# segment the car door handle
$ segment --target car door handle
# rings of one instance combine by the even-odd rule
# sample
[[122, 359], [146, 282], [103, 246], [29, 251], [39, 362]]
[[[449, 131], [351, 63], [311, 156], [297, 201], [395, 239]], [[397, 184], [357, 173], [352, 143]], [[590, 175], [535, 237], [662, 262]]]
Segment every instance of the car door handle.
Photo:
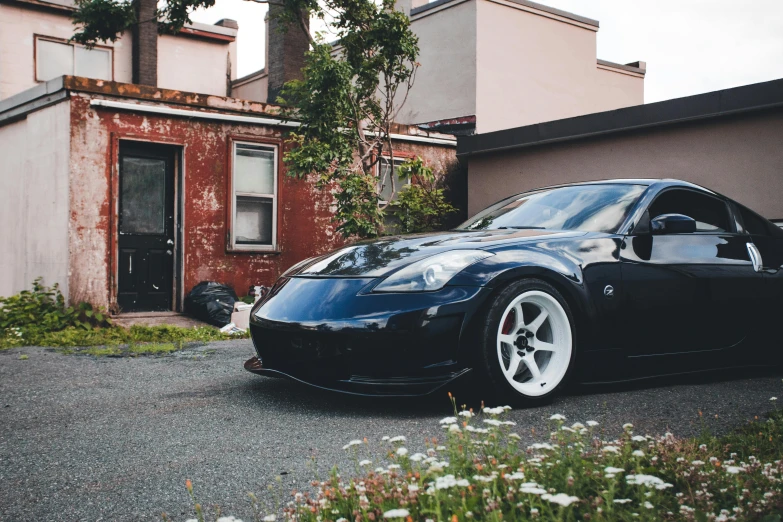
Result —
[[754, 244], [749, 242], [750, 243], [746, 243], [747, 250], [755, 272], [761, 272], [763, 268], [762, 260], [761, 255], [757, 248]]

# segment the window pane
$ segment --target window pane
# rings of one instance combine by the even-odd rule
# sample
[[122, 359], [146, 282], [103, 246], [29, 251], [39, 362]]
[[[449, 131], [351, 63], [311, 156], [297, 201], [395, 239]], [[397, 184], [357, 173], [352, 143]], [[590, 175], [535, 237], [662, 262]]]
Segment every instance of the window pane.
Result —
[[111, 80], [112, 76], [111, 71], [111, 52], [104, 49], [94, 49], [90, 50], [84, 47], [76, 46], [74, 50], [75, 54], [74, 75], [97, 79]]
[[[392, 180], [390, 174], [390, 161], [386, 158], [381, 158], [379, 165], [379, 178], [380, 188], [379, 192], [381, 200], [386, 202], [396, 200], [400, 191], [404, 185], [409, 184], [409, 178], [399, 176], [399, 167], [403, 160], [395, 160], [395, 165], [394, 169], [395, 181], [394, 187], [392, 187]], [[392, 198], [392, 189], [394, 189], [394, 195]]]
[[693, 218], [696, 222], [697, 231], [712, 232], [720, 232], [729, 230], [729, 215], [727, 205], [722, 201], [713, 197], [687, 190], [674, 189], [663, 192], [652, 204], [650, 208], [650, 219], [665, 214], [681, 214]]
[[47, 81], [60, 76], [73, 74], [74, 69], [73, 58], [73, 46], [41, 39], [37, 39], [36, 44], [36, 63], [37, 69], [36, 74], [38, 81]]
[[120, 177], [121, 185], [121, 203], [120, 234], [165, 234], [165, 197], [166, 161], [146, 158], [122, 157]]
[[237, 244], [272, 245], [273, 210], [273, 199], [267, 198], [237, 196], [236, 203], [235, 240]]
[[234, 180], [236, 192], [263, 194], [274, 194], [274, 151], [267, 148], [241, 144], [237, 144], [234, 162]]

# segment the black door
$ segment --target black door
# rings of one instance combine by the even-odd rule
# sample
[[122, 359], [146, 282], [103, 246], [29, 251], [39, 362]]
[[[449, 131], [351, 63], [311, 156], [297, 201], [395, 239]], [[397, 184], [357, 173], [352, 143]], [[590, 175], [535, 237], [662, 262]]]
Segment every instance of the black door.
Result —
[[[753, 331], [759, 295], [763, 288], [763, 278], [754, 269], [748, 251], [749, 235], [737, 231], [726, 201], [690, 189], [670, 189], [664, 191], [654, 200], [633, 234], [627, 237], [622, 252], [623, 298], [624, 322], [629, 355], [644, 356], [727, 349], [739, 346]], [[696, 220], [697, 232], [652, 235], [647, 224], [649, 220], [664, 214], [683, 214]], [[675, 372], [680, 368], [672, 367], [670, 371]]]
[[145, 311], [172, 311], [174, 289], [174, 257], [175, 242], [174, 211], [175, 207], [174, 160], [173, 150], [167, 146], [123, 142], [120, 146], [119, 202], [119, 231], [118, 304], [122, 312]]

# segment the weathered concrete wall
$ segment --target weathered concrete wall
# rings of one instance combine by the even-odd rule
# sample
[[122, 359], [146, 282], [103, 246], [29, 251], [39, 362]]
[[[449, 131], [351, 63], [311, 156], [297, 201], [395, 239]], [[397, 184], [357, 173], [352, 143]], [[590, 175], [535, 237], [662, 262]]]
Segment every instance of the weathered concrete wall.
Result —
[[469, 157], [469, 211], [471, 215], [502, 198], [526, 190], [554, 184], [612, 178], [678, 178], [699, 184], [728, 196], [773, 219], [783, 219], [783, 110], [777, 110], [669, 126], [596, 138]]
[[[38, 85], [35, 78], [34, 35], [47, 36], [64, 39], [71, 38], [75, 30], [67, 12], [53, 12], [5, 3], [0, 3], [0, 99], [4, 99]], [[114, 80], [120, 82], [131, 82], [131, 41], [129, 35], [124, 35], [115, 42], [106, 44], [114, 49]]]
[[[184, 288], [186, 293], [199, 281], [210, 280], [230, 284], [242, 295], [251, 284], [271, 285], [282, 272], [300, 260], [332, 250], [343, 243], [332, 222], [333, 211], [331, 194], [315, 190], [313, 183], [292, 179], [281, 173], [278, 178], [278, 253], [234, 252], [228, 250], [229, 160], [231, 138], [249, 141], [260, 139], [282, 140], [281, 128], [145, 114], [91, 107], [90, 100], [94, 95], [72, 94], [70, 253], [72, 270], [70, 276], [71, 295], [103, 306], [111, 306], [110, 297], [115, 295], [113, 258], [115, 250], [116, 211], [112, 189], [117, 171], [117, 142], [124, 139], [139, 139], [181, 146], [184, 172]], [[421, 154], [437, 168], [445, 170], [455, 161], [454, 148], [416, 144], [400, 144], [396, 149]]]
[[40, 276], [46, 285], [59, 284], [64, 294], [68, 296], [68, 232], [69, 200], [68, 196], [69, 117], [70, 106], [67, 100], [29, 114], [25, 119], [0, 127], [0, 193], [3, 197], [0, 208], [0, 296], [8, 296], [29, 288], [32, 281]]

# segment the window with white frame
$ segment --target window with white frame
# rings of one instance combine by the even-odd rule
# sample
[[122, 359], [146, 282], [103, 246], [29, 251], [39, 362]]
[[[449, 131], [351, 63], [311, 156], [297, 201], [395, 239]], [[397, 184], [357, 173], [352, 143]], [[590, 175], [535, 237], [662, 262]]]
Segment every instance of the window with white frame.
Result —
[[[394, 163], [393, 174], [391, 171], [391, 158], [383, 156], [378, 163], [378, 171], [380, 204], [384, 204], [396, 200], [403, 186], [410, 184], [410, 178], [399, 174], [399, 167], [405, 162], [407, 158], [394, 157]], [[392, 186], [392, 176], [394, 176], [394, 186]], [[394, 189], [394, 195], [391, 194]]]
[[233, 143], [233, 212], [232, 247], [238, 249], [263, 250], [274, 250], [276, 245], [277, 173], [277, 146], [238, 142]]
[[36, 80], [41, 81], [47, 81], [63, 75], [72, 75], [105, 80], [112, 80], [112, 49], [95, 47], [90, 49], [80, 45], [37, 36], [35, 48], [36, 52]]

